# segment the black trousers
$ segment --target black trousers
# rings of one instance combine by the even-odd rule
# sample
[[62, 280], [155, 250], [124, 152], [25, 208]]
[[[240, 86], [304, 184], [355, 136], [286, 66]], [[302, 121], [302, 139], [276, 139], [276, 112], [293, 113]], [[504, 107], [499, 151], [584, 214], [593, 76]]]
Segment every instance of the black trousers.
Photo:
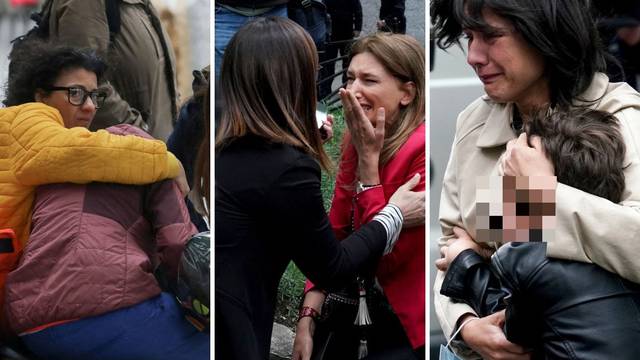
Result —
[[318, 323], [314, 335], [314, 350], [311, 360], [344, 359], [358, 359], [358, 350], [363, 334], [367, 341], [368, 356], [363, 359], [370, 360], [421, 360], [425, 358], [424, 347], [416, 350], [412, 349], [411, 345], [399, 320], [387, 304], [371, 309], [370, 313], [373, 324], [365, 327], [364, 331], [359, 327], [352, 324], [354, 319], [345, 319], [344, 326], [330, 326], [325, 323]]

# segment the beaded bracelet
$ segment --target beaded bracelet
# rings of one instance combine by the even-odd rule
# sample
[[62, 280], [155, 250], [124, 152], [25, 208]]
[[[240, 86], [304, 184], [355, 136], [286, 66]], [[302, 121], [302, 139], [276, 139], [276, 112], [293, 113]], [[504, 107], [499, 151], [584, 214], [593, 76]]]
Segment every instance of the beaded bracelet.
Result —
[[298, 321], [299, 321], [304, 317], [309, 317], [315, 321], [320, 317], [320, 314], [313, 308], [309, 306], [303, 306], [300, 310], [298, 316]]

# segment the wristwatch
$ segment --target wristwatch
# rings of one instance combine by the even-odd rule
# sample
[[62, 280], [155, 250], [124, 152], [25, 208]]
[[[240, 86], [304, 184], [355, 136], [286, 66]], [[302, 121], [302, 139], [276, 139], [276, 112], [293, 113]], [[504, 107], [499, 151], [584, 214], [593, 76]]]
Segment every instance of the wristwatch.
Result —
[[372, 184], [374, 185], [363, 184], [362, 182], [358, 181], [356, 185], [356, 194], [358, 194], [368, 189], [380, 186], [382, 184]]

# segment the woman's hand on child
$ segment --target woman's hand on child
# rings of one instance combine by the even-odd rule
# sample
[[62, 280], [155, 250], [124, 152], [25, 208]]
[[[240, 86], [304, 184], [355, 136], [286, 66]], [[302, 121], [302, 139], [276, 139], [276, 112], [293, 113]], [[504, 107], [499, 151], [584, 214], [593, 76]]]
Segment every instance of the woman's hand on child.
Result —
[[543, 149], [540, 137], [533, 136], [529, 140], [526, 134], [522, 133], [519, 137], [508, 142], [506, 148], [506, 152], [501, 158], [500, 168], [506, 176], [554, 176], [555, 172], [552, 162], [548, 159]]
[[446, 271], [455, 258], [462, 252], [468, 249], [472, 249], [481, 256], [485, 256], [487, 250], [482, 248], [479, 244], [475, 242], [467, 232], [463, 229], [458, 227], [454, 227], [453, 230], [455, 236], [447, 241], [445, 245], [440, 248], [441, 259], [436, 260], [435, 264], [438, 269], [442, 271]]
[[442, 271], [446, 271], [453, 260], [463, 251], [468, 249], [472, 249], [477, 252], [480, 250], [479, 245], [471, 239], [470, 235], [463, 229], [458, 227], [454, 227], [453, 230], [455, 236], [447, 241], [440, 249], [441, 258], [435, 262], [437, 268]]
[[[521, 346], [510, 342], [507, 340], [503, 330], [505, 319], [505, 311], [503, 310], [498, 312], [476, 320], [468, 322], [461, 330], [461, 336], [465, 343], [485, 359], [490, 360], [504, 359], [517, 360], [531, 360], [531, 354]], [[470, 314], [465, 317], [461, 318], [460, 323], [464, 323], [469, 316], [476, 316]]]

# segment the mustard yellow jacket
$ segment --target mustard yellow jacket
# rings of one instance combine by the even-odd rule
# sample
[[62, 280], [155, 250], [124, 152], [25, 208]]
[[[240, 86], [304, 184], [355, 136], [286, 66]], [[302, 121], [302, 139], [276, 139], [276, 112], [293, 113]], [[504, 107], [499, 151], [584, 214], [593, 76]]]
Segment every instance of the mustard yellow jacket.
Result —
[[40, 103], [29, 103], [18, 106], [0, 109], [0, 228], [10, 228], [14, 230], [21, 245], [24, 246], [28, 238], [35, 187], [42, 184], [67, 182], [78, 183], [86, 183], [94, 181], [130, 184], [144, 184], [178, 176], [180, 163], [171, 153], [167, 152], [165, 144], [157, 140], [148, 140], [133, 136], [119, 136], [110, 134], [103, 130], [91, 132], [84, 128], [65, 129], [60, 113], [56, 109]]

